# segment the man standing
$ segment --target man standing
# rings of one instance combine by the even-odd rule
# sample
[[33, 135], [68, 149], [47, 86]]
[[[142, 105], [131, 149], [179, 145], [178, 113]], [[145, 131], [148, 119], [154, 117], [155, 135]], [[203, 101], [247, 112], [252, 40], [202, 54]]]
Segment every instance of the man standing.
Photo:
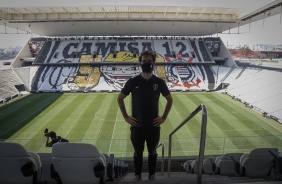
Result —
[[[128, 80], [118, 96], [118, 103], [122, 114], [126, 122], [130, 124], [131, 136], [131, 141], [134, 148], [134, 156], [135, 180], [141, 180], [141, 176], [143, 160], [143, 154], [145, 141], [146, 141], [148, 152], [149, 153], [148, 158], [149, 180], [155, 180], [155, 171], [156, 167], [157, 155], [156, 149], [158, 145], [160, 137], [160, 126], [166, 119], [168, 115], [172, 105], [173, 101], [172, 97], [165, 82], [161, 79], [153, 75], [154, 64], [157, 56], [150, 51], [144, 51], [139, 55], [139, 60], [142, 69], [142, 73]], [[126, 110], [124, 100], [131, 92], [132, 98], [132, 116], [129, 116]], [[164, 113], [160, 117], [158, 108], [160, 93], [164, 96], [167, 102], [165, 108]]]

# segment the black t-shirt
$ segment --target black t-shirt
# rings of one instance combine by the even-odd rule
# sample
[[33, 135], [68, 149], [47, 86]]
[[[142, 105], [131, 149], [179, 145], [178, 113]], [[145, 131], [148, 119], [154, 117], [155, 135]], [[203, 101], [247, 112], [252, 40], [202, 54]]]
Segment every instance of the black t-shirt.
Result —
[[164, 96], [166, 96], [170, 94], [170, 92], [165, 82], [161, 79], [153, 75], [148, 81], [141, 76], [141, 74], [132, 78], [127, 81], [124, 87], [121, 91], [126, 97], [130, 92], [132, 95], [132, 116], [137, 119], [138, 119], [138, 127], [154, 127], [153, 124], [153, 119], [157, 118], [159, 115], [159, 110], [158, 106], [160, 94]]
[[48, 147], [52, 147], [53, 145], [54, 144], [58, 142], [70, 142], [68, 140], [63, 138], [59, 136], [57, 137], [59, 138], [53, 139], [50, 143], [49, 141]]

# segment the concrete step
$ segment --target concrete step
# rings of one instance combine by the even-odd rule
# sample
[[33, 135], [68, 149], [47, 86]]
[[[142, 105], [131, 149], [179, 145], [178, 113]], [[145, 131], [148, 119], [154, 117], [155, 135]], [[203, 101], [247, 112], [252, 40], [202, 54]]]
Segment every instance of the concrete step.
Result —
[[[163, 176], [162, 176], [160, 172], [156, 173], [156, 180], [154, 181], [148, 180], [148, 173], [142, 173], [142, 181], [134, 181], [134, 173], [129, 173], [122, 179], [117, 183], [120, 184], [140, 184], [141, 182], [156, 184], [188, 184], [186, 183], [193, 184], [197, 184], [197, 175], [195, 174], [188, 174], [184, 172], [171, 172], [171, 174], [169, 178], [165, 172]], [[282, 182], [269, 181], [265, 181], [263, 178], [259, 178], [237, 177], [231, 177], [215, 175], [202, 175], [202, 184], [220, 184], [239, 183], [244, 184], [242, 183], [263, 184], [277, 184]]]

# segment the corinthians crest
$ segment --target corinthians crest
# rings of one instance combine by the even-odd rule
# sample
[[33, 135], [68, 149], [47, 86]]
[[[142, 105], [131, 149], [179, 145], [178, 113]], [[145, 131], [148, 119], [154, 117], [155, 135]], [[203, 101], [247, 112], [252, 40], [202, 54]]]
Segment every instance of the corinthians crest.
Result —
[[157, 84], [154, 84], [153, 87], [154, 90], [157, 90], [158, 86]]

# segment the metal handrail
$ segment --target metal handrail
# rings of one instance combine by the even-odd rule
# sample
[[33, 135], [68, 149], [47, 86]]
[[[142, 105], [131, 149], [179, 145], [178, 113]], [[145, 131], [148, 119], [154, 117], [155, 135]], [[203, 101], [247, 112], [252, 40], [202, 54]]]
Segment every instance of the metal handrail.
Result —
[[168, 177], [170, 177], [171, 163], [171, 145], [172, 135], [177, 131], [185, 124], [191, 119], [201, 110], [202, 110], [202, 125], [201, 130], [200, 145], [199, 156], [198, 169], [197, 180], [197, 184], [200, 184], [202, 179], [202, 172], [204, 155], [205, 143], [206, 134], [207, 118], [207, 110], [205, 104], [201, 104], [177, 127], [170, 133], [169, 138], [168, 158]]
[[162, 154], [161, 167], [161, 176], [163, 176], [164, 168], [164, 143], [163, 142], [161, 143], [157, 146], [158, 149], [161, 145], [162, 149]]

